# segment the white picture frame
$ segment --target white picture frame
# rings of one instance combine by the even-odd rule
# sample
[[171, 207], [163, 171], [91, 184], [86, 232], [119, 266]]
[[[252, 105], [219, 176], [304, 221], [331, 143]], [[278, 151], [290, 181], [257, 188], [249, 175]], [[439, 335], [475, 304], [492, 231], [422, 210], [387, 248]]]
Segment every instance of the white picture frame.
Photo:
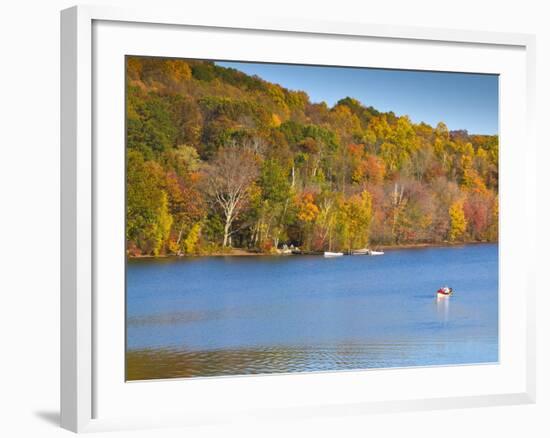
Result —
[[[535, 143], [533, 134], [535, 38], [531, 35], [376, 25], [363, 23], [343, 23], [244, 17], [238, 22], [226, 22], [223, 17], [191, 15], [184, 11], [130, 10], [106, 7], [78, 6], [61, 12], [61, 385], [61, 426], [75, 432], [171, 425], [200, 424], [235, 417], [294, 417], [331, 414], [382, 412], [529, 403], [535, 401], [535, 347], [534, 260], [535, 226], [534, 222], [535, 198]], [[502, 280], [516, 284], [517, 295], [501, 306], [501, 341], [508, 342], [510, 318], [520, 323], [510, 348], [519, 357], [507, 374], [499, 374], [507, 365], [507, 354], [495, 368], [451, 367], [413, 371], [419, 382], [429, 379], [447, 379], [452, 373], [459, 383], [472, 378], [488, 382], [492, 374], [499, 376], [476, 392], [466, 389], [449, 392], [396, 391], [385, 397], [380, 394], [368, 397], [351, 393], [359, 378], [374, 388], [389, 379], [401, 379], [405, 383], [410, 376], [407, 370], [366, 371], [297, 376], [265, 376], [195, 380], [191, 383], [201, 391], [243, 392], [231, 408], [224, 396], [211, 410], [198, 402], [195, 410], [179, 407], [168, 409], [160, 403], [141, 412], [119, 409], [122, 399], [150, 398], [165, 392], [170, 403], [182, 381], [130, 384], [120, 381], [120, 374], [107, 375], [109, 351], [113, 351], [113, 358], [119, 358], [125, 346], [116, 340], [107, 349], [102, 318], [109, 301], [97, 299], [98, 291], [117, 277], [103, 269], [113, 251], [100, 243], [104, 230], [101, 225], [106, 208], [97, 209], [107, 195], [104, 186], [110, 172], [104, 157], [97, 154], [97, 143], [109, 128], [119, 133], [116, 126], [107, 126], [102, 121], [102, 99], [96, 92], [103, 72], [93, 61], [127, 53], [116, 25], [131, 27], [139, 44], [139, 26], [158, 33], [184, 29], [219, 35], [233, 30], [241, 37], [268, 35], [272, 38], [305, 38], [313, 36], [356, 42], [368, 41], [400, 46], [446, 48], [449, 44], [460, 48], [464, 53], [481, 48], [503, 53], [502, 65], [509, 64], [511, 81], [501, 89], [501, 98], [517, 107], [514, 113], [501, 113], [501, 125], [506, 122], [506, 139], [521, 140], [522, 162], [517, 161], [513, 147], [504, 147], [502, 192], [511, 202], [504, 202], [501, 214], [511, 218], [506, 228], [500, 227], [507, 239], [501, 246], [501, 265], [514, 267]], [[293, 404], [285, 401], [284, 393], [274, 394], [269, 402], [245, 400], [284, 386], [301, 387], [306, 394], [309, 388], [326, 385], [328, 396], [303, 397]], [[442, 56], [425, 69], [458, 71], [460, 60], [452, 65]], [[527, 239], [513, 235], [514, 219], [529, 223]], [[495, 73], [502, 73], [488, 60], [479, 59], [480, 68]], [[512, 251], [519, 244], [524, 248], [523, 261], [517, 264]], [[407, 68], [405, 59], [390, 62], [396, 68]], [[106, 391], [116, 379], [121, 390]], [[508, 97], [508, 89], [517, 88], [514, 96]], [[104, 49], [107, 36], [112, 53]], [[115, 197], [103, 207], [117, 205]], [[115, 258], [125, 256], [122, 245]], [[120, 219], [123, 203], [114, 214]], [[108, 407], [103, 394], [114, 401]], [[96, 29], [102, 22], [106, 24], [105, 31]], [[120, 323], [112, 322], [114, 329], [120, 331]], [[112, 313], [120, 312], [120, 307], [114, 305]], [[516, 201], [522, 201], [522, 208], [517, 208]], [[151, 42], [150, 50], [155, 50], [155, 42]]]

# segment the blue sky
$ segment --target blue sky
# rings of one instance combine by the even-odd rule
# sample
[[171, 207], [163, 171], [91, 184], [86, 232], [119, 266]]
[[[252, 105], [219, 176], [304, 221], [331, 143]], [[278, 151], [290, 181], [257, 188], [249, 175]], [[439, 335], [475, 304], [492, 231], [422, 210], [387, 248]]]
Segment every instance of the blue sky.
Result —
[[498, 134], [498, 76], [477, 74], [428, 72], [357, 68], [304, 66], [281, 64], [265, 64], [234, 62], [217, 62], [218, 65], [237, 69], [251, 75], [256, 75], [270, 82], [277, 83], [288, 89], [306, 91], [312, 102], [324, 101], [331, 106], [340, 99], [349, 96], [357, 99], [367, 106], [372, 106], [381, 111], [393, 111], [398, 115], [408, 115], [416, 124], [422, 121], [434, 126], [440, 121], [445, 122], [450, 129], [466, 129], [473, 134]]

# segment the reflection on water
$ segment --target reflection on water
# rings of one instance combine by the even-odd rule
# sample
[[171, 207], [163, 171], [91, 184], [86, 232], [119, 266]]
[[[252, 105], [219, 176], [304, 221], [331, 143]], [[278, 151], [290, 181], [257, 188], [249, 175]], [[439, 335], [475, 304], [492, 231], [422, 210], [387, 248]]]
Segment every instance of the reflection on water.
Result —
[[[317, 346], [283, 347], [276, 347], [198, 351], [164, 350], [162, 349], [129, 351], [127, 355], [127, 380], [139, 380], [207, 376], [302, 372], [313, 371], [348, 370], [372, 368], [405, 367], [423, 365], [443, 365], [448, 364], [454, 353], [456, 341], [446, 342], [438, 339], [417, 344], [410, 342], [395, 343], [390, 341], [377, 344], [366, 344], [362, 345], [352, 344]], [[494, 361], [495, 350], [491, 339], [468, 340], [462, 347], [485, 355], [487, 362]], [[459, 356], [452, 363], [457, 364], [464, 363]]]
[[450, 301], [451, 297], [439, 296], [439, 294], [436, 298], [436, 303], [438, 316], [441, 322], [446, 323], [448, 322], [449, 318], [449, 311]]
[[[127, 271], [127, 380], [182, 377], [339, 370], [494, 362], [498, 360], [498, 247], [493, 244], [462, 247], [388, 251], [384, 257], [344, 257], [336, 259], [317, 257], [238, 257], [192, 258], [129, 261]], [[452, 286], [455, 292], [452, 297], [435, 298], [435, 291], [444, 284]]]

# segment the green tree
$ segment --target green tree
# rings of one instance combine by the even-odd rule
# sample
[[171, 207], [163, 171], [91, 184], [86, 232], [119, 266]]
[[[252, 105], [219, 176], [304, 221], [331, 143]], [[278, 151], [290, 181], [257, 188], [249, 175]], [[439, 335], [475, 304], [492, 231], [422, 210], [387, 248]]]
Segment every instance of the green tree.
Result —
[[260, 175], [259, 184], [261, 195], [259, 206], [258, 222], [256, 226], [257, 236], [255, 240], [256, 245], [262, 243], [265, 238], [271, 239], [275, 248], [277, 248], [281, 237], [284, 233], [284, 227], [289, 205], [291, 194], [291, 186], [289, 180], [288, 173], [282, 165], [275, 159], [268, 159], [263, 162]]
[[127, 137], [127, 147], [147, 152], [152, 152], [161, 153], [173, 146], [177, 134], [177, 130], [174, 122], [170, 104], [167, 99], [151, 94], [145, 96], [129, 93], [128, 102]]

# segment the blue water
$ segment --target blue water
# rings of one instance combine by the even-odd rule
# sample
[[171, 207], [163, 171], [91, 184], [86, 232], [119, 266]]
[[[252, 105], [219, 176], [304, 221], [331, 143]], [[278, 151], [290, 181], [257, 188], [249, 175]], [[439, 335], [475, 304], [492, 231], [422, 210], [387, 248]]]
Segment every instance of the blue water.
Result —
[[[147, 378], [306, 371], [498, 362], [498, 245], [480, 244], [460, 247], [390, 250], [383, 256], [350, 256], [328, 259], [317, 256], [271, 256], [144, 259], [128, 261], [127, 269], [127, 370], [130, 378]], [[443, 285], [452, 286], [455, 292], [451, 298], [435, 299], [435, 291]]]

